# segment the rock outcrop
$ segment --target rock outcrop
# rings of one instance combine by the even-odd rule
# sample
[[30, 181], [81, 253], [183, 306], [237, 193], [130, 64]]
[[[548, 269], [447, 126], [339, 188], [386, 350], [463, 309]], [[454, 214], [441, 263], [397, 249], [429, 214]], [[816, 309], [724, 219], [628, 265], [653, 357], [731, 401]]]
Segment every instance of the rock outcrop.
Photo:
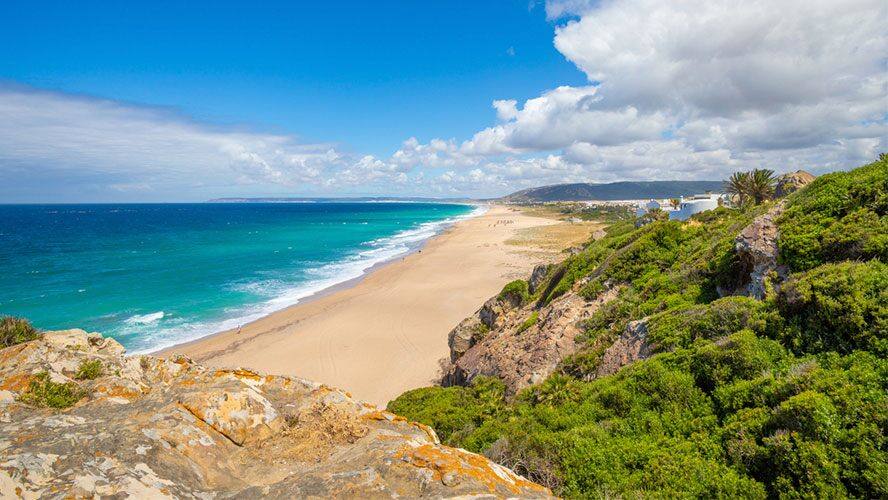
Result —
[[781, 201], [766, 213], [758, 217], [735, 238], [735, 250], [742, 264], [745, 284], [734, 293], [760, 299], [764, 298], [767, 288], [766, 280], [772, 275], [780, 280], [784, 279], [789, 271], [783, 266], [778, 264], [778, 257], [779, 253], [778, 242], [779, 232], [776, 221], [783, 212], [785, 207], [785, 202]]
[[529, 293], [534, 294], [539, 286], [543, 284], [547, 275], [549, 270], [549, 266], [544, 264], [539, 265], [535, 266], [528, 281]]
[[817, 177], [803, 170], [797, 170], [799, 171], [783, 174], [776, 179], [775, 192], [776, 197], [783, 197], [797, 191], [811, 182]]
[[595, 377], [601, 377], [613, 374], [625, 366], [640, 360], [646, 359], [653, 355], [653, 347], [647, 340], [648, 331], [646, 319], [631, 321], [624, 332], [610, 347], [606, 349], [596, 370]]
[[448, 343], [450, 351], [450, 361], [454, 362], [473, 346], [482, 340], [491, 331], [502, 327], [510, 312], [521, 307], [521, 298], [515, 294], [498, 295], [487, 300], [478, 311], [459, 323], [448, 335]]
[[[551, 492], [476, 454], [440, 445], [433, 430], [351, 398], [347, 393], [298, 378], [265, 375], [244, 369], [209, 369], [182, 357], [170, 360], [147, 356], [126, 357], [118, 342], [78, 330], [48, 332], [39, 339], [0, 350], [0, 498], [61, 498], [102, 497], [172, 498], [419, 497], [549, 497]], [[75, 404], [65, 409], [40, 408], [35, 380], [70, 388]], [[100, 371], [82, 379], [85, 362], [100, 363]]]
[[453, 350], [455, 342], [451, 341], [451, 355], [452, 363], [442, 380], [442, 385], [466, 385], [476, 377], [482, 375], [498, 377], [505, 383], [508, 393], [513, 394], [528, 386], [541, 382], [553, 372], [564, 358], [577, 350], [575, 339], [582, 332], [580, 322], [590, 317], [600, 306], [616, 297], [618, 289], [609, 289], [592, 301], [587, 301], [573, 291], [565, 294], [540, 309], [535, 309], [534, 305], [508, 309], [502, 308], [491, 322], [492, 315], [483, 308], [474, 316], [463, 321], [457, 328], [460, 333], [451, 332], [451, 338], [465, 336], [471, 325], [482, 324], [491, 328], [477, 343], [461, 342], [460, 346], [471, 344], [465, 351]]

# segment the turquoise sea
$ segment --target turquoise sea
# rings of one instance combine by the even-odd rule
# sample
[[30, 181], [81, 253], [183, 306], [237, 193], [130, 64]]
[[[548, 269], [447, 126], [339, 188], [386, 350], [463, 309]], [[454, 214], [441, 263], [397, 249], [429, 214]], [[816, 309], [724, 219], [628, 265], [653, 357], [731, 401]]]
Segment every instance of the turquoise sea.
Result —
[[40, 329], [81, 328], [113, 336], [132, 352], [149, 351], [234, 327], [295, 303], [323, 289], [363, 275], [370, 267], [409, 252], [456, 220], [471, 215], [475, 207], [451, 204], [318, 202], [301, 203], [61, 205], [0, 205], [0, 315], [26, 316]]

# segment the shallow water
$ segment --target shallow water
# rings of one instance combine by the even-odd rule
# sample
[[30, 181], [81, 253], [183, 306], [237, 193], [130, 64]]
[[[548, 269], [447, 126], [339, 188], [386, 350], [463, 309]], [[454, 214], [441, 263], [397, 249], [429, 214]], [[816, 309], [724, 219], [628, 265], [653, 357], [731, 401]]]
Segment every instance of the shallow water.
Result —
[[52, 329], [77, 327], [114, 336], [132, 351], [149, 351], [233, 327], [295, 303], [324, 288], [361, 276], [369, 267], [408, 252], [458, 218], [470, 215], [473, 206], [418, 203], [342, 203], [53, 205], [30, 205], [0, 206], [0, 313], [29, 317], [39, 328]]

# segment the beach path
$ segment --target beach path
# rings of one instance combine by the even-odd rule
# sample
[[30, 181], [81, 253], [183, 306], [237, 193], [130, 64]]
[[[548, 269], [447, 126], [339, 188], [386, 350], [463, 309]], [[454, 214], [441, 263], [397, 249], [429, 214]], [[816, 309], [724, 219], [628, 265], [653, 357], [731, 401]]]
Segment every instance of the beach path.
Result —
[[[522, 245], [514, 245], [514, 236], [527, 228], [564, 224], [553, 219], [529, 216], [511, 207], [492, 206], [485, 214], [459, 222], [428, 242], [421, 250], [378, 268], [354, 284], [280, 311], [243, 326], [240, 330], [228, 331], [161, 351], [160, 355], [184, 354], [201, 363], [212, 366], [243, 366], [269, 373], [293, 375], [350, 391], [356, 398], [382, 406], [406, 390], [435, 384], [440, 371], [439, 360], [448, 356], [447, 334], [457, 323], [475, 311], [485, 300], [499, 292], [505, 283], [516, 278], [526, 278], [535, 264], [560, 258], [558, 253], [535, 248], [532, 241]], [[578, 232], [590, 229], [577, 227]]]

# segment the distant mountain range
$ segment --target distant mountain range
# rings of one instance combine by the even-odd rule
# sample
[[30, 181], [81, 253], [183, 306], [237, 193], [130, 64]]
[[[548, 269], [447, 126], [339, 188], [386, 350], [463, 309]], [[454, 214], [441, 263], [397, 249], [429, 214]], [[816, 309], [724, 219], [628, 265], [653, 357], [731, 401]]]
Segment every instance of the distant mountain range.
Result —
[[341, 203], [346, 202], [411, 202], [434, 203], [470, 203], [475, 200], [467, 198], [439, 198], [417, 197], [342, 197], [338, 198], [334, 197], [259, 197], [255, 198], [243, 197], [231, 197], [229, 198], [218, 198], [209, 200], [205, 203], [332, 203], [337, 202]]
[[572, 201], [595, 200], [604, 201], [678, 197], [710, 191], [719, 192], [723, 190], [723, 181], [626, 181], [620, 182], [597, 184], [587, 183], [559, 184], [526, 189], [518, 191], [498, 199], [442, 198], [420, 197], [354, 197], [350, 198], [322, 197], [235, 197], [210, 199], [207, 203], [319, 203], [342, 202], [412, 202], [435, 203], [465, 203], [499, 201], [513, 203], [528, 203], [558, 201]]
[[527, 189], [515, 192], [502, 198], [504, 202], [519, 203], [595, 200], [602, 201], [627, 200], [658, 198], [669, 198], [702, 193], [709, 191], [718, 192], [723, 190], [723, 181], [647, 181], [643, 182], [625, 181], [612, 183], [596, 184], [586, 183], [560, 184]]

